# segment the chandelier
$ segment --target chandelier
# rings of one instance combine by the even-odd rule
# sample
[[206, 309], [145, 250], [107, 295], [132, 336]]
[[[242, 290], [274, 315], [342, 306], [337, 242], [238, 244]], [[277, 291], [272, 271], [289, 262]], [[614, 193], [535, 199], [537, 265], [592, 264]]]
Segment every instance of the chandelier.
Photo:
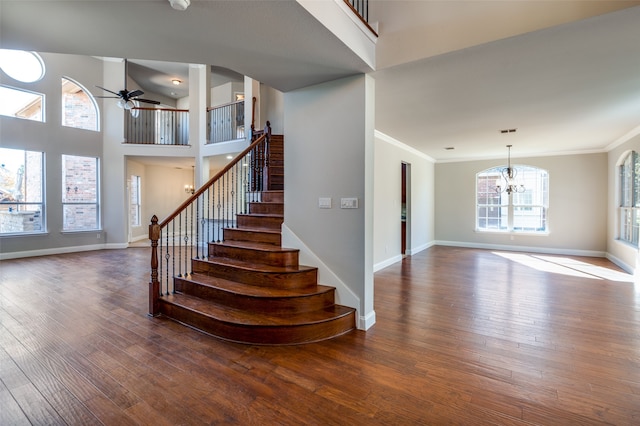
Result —
[[496, 187], [496, 192], [506, 192], [507, 194], [516, 193], [521, 193], [525, 191], [524, 185], [516, 183], [517, 170], [511, 167], [510, 158], [510, 152], [512, 145], [507, 145], [508, 151], [508, 166], [502, 169], [501, 173], [505, 183], [506, 184], [500, 185], [499, 181]]

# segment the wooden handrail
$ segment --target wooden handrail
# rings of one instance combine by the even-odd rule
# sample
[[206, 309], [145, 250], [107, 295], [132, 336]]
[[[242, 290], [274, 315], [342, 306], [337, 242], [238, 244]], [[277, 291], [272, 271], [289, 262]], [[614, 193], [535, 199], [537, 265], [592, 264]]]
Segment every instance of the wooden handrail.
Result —
[[[189, 275], [190, 259], [198, 258], [208, 258], [208, 246], [206, 242], [215, 241], [215, 233], [220, 242], [221, 231], [233, 223], [238, 214], [249, 212], [247, 208], [251, 201], [246, 194], [252, 194], [253, 200], [258, 199], [254, 196], [269, 185], [264, 179], [268, 174], [269, 161], [268, 157], [271, 129], [269, 121], [260, 136], [252, 136], [253, 142], [203, 185], [199, 188], [172, 213], [159, 223], [155, 214], [149, 226], [149, 236], [152, 248], [151, 259], [151, 278], [149, 284], [149, 314], [155, 316], [159, 314], [159, 298], [163, 293], [170, 294], [170, 277]], [[217, 196], [217, 215], [214, 210], [213, 201]], [[166, 238], [163, 255], [162, 238]], [[207, 215], [207, 205], [211, 208]], [[201, 248], [204, 257], [200, 257]], [[245, 168], [245, 160], [249, 168]]]
[[244, 100], [238, 100], [240, 101], [236, 101], [218, 105], [210, 107], [207, 107], [207, 112], [220, 108], [221, 108], [229, 106], [236, 104], [244, 103]]
[[187, 207], [192, 203], [201, 195], [217, 180], [234, 166], [245, 156], [258, 145], [266, 139], [268, 135], [264, 134], [254, 141], [243, 151], [239, 154], [214, 176], [197, 190], [195, 191], [193, 195], [186, 200], [172, 213], [163, 220], [159, 225], [162, 230], [170, 221], [174, 219]]
[[188, 109], [184, 109], [164, 108], [159, 108], [139, 107], [135, 107], [131, 109], [139, 110], [143, 110], [160, 111], [164, 111], [183, 112], [189, 112], [189, 110]]
[[371, 26], [368, 22], [358, 11], [350, 2], [349, 0], [343, 0], [346, 4], [361, 21], [375, 36], [375, 37], [379, 37], [377, 33]]

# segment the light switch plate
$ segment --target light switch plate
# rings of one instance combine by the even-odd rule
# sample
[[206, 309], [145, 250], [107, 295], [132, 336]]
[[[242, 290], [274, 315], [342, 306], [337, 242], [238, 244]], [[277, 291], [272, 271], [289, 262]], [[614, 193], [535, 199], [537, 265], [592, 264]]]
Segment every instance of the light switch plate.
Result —
[[341, 203], [340, 205], [342, 209], [357, 209], [358, 207], [358, 198], [341, 198]]
[[318, 200], [318, 207], [322, 209], [330, 209], [332, 206], [332, 199], [330, 198], [324, 197], [320, 197]]

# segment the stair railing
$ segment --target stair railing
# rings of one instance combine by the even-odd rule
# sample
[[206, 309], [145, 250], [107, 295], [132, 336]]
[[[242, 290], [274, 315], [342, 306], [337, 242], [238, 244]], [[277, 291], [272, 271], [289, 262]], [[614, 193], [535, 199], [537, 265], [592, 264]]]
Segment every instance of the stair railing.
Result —
[[207, 133], [208, 137], [207, 143], [210, 144], [228, 141], [245, 138], [244, 119], [244, 100], [209, 108], [207, 109], [208, 117], [207, 122], [208, 128]]
[[182, 109], [158, 108], [145, 108], [137, 107], [132, 110], [133, 114], [125, 114], [125, 144], [178, 145], [185, 146], [189, 144], [188, 129], [189, 131], [189, 111]]
[[237, 228], [236, 215], [248, 213], [249, 203], [261, 201], [261, 191], [267, 190], [265, 178], [268, 174], [268, 160], [270, 129], [268, 124], [264, 131], [255, 132], [252, 143], [223, 169], [197, 190], [171, 214], [160, 223], [156, 214], [152, 218], [149, 227], [149, 237], [151, 241], [151, 278], [149, 284], [149, 316], [159, 316], [159, 303], [160, 297], [174, 292], [173, 278], [187, 276], [192, 273], [192, 259], [207, 259], [209, 255], [209, 242], [222, 242], [224, 228]]

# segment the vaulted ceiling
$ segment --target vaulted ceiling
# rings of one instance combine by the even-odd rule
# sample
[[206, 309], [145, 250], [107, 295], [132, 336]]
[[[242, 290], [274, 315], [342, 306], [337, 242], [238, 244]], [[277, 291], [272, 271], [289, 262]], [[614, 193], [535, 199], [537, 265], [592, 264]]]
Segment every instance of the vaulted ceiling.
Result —
[[[376, 81], [376, 130], [411, 146], [439, 162], [504, 156], [506, 144], [513, 144], [513, 156], [603, 151], [640, 126], [640, 2], [630, 1], [454, 1], [421, 1], [379, 0], [370, 2], [370, 20], [378, 25], [377, 70], [373, 70], [294, 0], [257, 1], [243, 0], [214, 1], [194, 0], [185, 12], [174, 11], [166, 0], [124, 1], [112, 0], [63, 1], [0, 0], [0, 47], [58, 53], [130, 58], [140, 73], [161, 72], [159, 63], [199, 63], [211, 64], [222, 79], [247, 75], [284, 92], [353, 74], [371, 73]], [[517, 129], [514, 133], [500, 134], [499, 129]]]

